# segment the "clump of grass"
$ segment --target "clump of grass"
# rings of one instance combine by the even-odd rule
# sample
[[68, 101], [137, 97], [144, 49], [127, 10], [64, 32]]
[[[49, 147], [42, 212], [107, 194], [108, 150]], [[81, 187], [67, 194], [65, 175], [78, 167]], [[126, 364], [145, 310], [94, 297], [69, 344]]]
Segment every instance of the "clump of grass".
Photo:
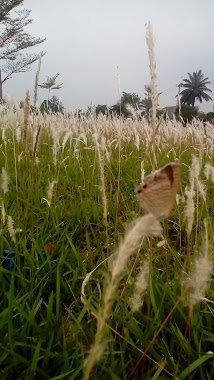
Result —
[[[13, 273], [0, 266], [1, 287], [0, 302], [3, 317], [0, 327], [1, 336], [5, 337], [0, 344], [0, 366], [3, 370], [2, 379], [6, 380], [10, 376], [17, 378], [33, 377], [33, 373], [44, 378], [72, 376], [77, 379], [82, 376], [86, 352], [89, 352], [89, 361], [85, 368], [95, 378], [100, 376], [125, 378], [133, 371], [135, 378], [142, 377], [141, 369], [149, 379], [160, 372], [163, 378], [178, 378], [188, 367], [188, 362], [194, 366], [194, 376], [206, 380], [205, 368], [214, 376], [210, 358], [205, 352], [212, 350], [209, 339], [213, 339], [212, 324], [213, 303], [202, 299], [204, 294], [200, 293], [202, 302], [193, 305], [192, 322], [197, 328], [187, 340], [186, 330], [190, 323], [190, 305], [181, 302], [185, 296], [179, 292], [181, 272], [187, 272], [190, 279], [197, 279], [192, 264], [204, 256], [202, 247], [203, 220], [213, 213], [212, 182], [210, 174], [205, 184], [205, 201], [196, 185], [196, 175], [189, 172], [193, 156], [199, 157], [200, 171], [197, 180], [202, 181], [203, 167], [214, 166], [213, 158], [207, 159], [212, 145], [210, 137], [204, 139], [204, 131], [201, 125], [195, 126], [184, 128], [176, 121], [161, 121], [154, 138], [154, 153], [160, 166], [178, 158], [183, 164], [181, 199], [186, 189], [194, 191], [192, 221], [187, 235], [187, 224], [183, 224], [184, 202], [179, 203], [169, 220], [163, 223], [163, 239], [168, 242], [163, 246], [155, 242], [148, 249], [146, 244], [141, 244], [142, 236], [135, 240], [135, 247], [130, 236], [131, 228], [126, 234], [115, 256], [111, 271], [107, 277], [105, 265], [101, 264], [124, 234], [125, 226], [139, 214], [140, 210], [134, 191], [135, 184], [152, 168], [153, 162], [144, 159], [154, 133], [147, 120], [131, 121], [104, 118], [76, 119], [72, 117], [53, 115], [34, 115], [34, 124], [28, 123], [27, 141], [35, 141], [35, 130], [42, 126], [36, 146], [35, 158], [39, 161], [29, 182], [29, 170], [32, 166], [32, 155], [23, 153], [23, 141], [16, 138], [16, 130], [23, 125], [23, 110], [8, 108], [0, 109], [0, 141], [5, 149], [0, 151], [0, 163], [10, 176], [9, 186], [1, 194], [1, 260], [5, 249], [16, 249], [15, 269]], [[129, 301], [134, 295], [143, 290], [135, 272], [138, 262], [133, 250], [138, 251], [138, 259], [145, 264], [145, 274], [147, 260], [151, 261], [152, 269], [143, 303], [134, 304], [141, 308], [133, 315]], [[94, 139], [95, 130], [101, 156], [107, 204], [108, 229], [103, 223], [104, 210], [101, 187], [101, 171]], [[85, 287], [85, 305], [80, 302], [82, 280], [96, 267], [97, 269]], [[212, 301], [213, 285], [206, 281], [206, 299]], [[190, 300], [195, 300], [192, 285], [185, 288]], [[199, 138], [203, 142], [205, 149], [198, 155]], [[100, 357], [90, 363], [91, 351]], [[118, 187], [118, 159], [120, 155], [120, 183]], [[8, 214], [11, 218], [13, 230], [8, 228]], [[30, 153], [35, 151], [35, 142], [29, 146]], [[179, 351], [181, 336], [185, 346]], [[135, 285], [129, 284], [130, 272]], [[210, 247], [208, 258], [212, 264], [212, 259]], [[213, 238], [210, 233], [209, 242], [212, 247]], [[214, 226], [210, 217], [210, 232]], [[105, 158], [107, 148], [110, 159]], [[189, 266], [185, 261], [189, 253]], [[137, 365], [143, 354], [143, 360]], [[153, 223], [147, 219], [148, 225]], [[185, 238], [189, 233], [189, 241]]]

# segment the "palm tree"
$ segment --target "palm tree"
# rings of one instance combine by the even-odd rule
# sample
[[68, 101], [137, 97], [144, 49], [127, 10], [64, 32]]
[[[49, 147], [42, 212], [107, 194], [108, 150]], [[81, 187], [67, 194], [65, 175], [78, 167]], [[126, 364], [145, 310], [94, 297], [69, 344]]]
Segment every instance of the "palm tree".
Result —
[[58, 85], [56, 83], [56, 78], [61, 74], [57, 73], [55, 76], [51, 77], [47, 77], [46, 83], [45, 81], [44, 83], [39, 85], [39, 87], [44, 88], [48, 90], [48, 95], [47, 104], [49, 103], [50, 93], [51, 90], [57, 89], [61, 89], [61, 87], [63, 83], [62, 83]]
[[208, 101], [213, 99], [205, 92], [211, 92], [213, 91], [206, 87], [206, 85], [211, 83], [208, 79], [210, 78], [204, 78], [204, 73], [203, 75], [202, 70], [198, 70], [200, 71], [193, 72], [193, 74], [188, 73], [189, 78], [182, 81], [185, 82], [180, 84], [179, 87], [184, 87], [184, 91], [183, 89], [180, 93], [181, 98], [180, 99], [180, 100], [182, 104], [186, 103], [190, 105], [194, 106], [196, 100], [199, 100], [200, 103], [202, 103], [202, 100]]

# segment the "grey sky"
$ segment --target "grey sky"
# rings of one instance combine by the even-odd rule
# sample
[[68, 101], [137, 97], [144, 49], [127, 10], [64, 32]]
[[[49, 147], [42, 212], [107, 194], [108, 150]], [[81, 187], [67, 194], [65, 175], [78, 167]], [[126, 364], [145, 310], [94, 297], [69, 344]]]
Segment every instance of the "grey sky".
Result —
[[[46, 37], [46, 42], [40, 46], [39, 50], [48, 51], [43, 59], [40, 76], [40, 83], [46, 80], [46, 76], [52, 76], [59, 72], [58, 83], [63, 82], [62, 90], [52, 92], [61, 97], [67, 109], [85, 108], [92, 103], [113, 105], [118, 99], [118, 72], [120, 77], [121, 91], [134, 92], [141, 96], [144, 96], [144, 85], [149, 83], [149, 65], [147, 49], [145, 38], [145, 24], [150, 20], [152, 24], [156, 42], [156, 55], [159, 92], [163, 92], [159, 100], [160, 106], [175, 105], [176, 85], [191, 72], [201, 69], [213, 83], [210, 87], [214, 92], [214, 50], [212, 38], [214, 34], [214, 0], [208, 0], [146, 0], [63, 0], [59, 1], [47, 0], [24, 0], [24, 6], [32, 10], [32, 16], [34, 20], [29, 30], [33, 36]], [[20, 99], [24, 97], [26, 90], [33, 94], [34, 80], [37, 66], [35, 63], [31, 72], [24, 74], [18, 74], [4, 84], [3, 91]], [[203, 102], [201, 109], [207, 112], [213, 109], [214, 102]], [[42, 101], [46, 96], [45, 90], [39, 89], [39, 100]]]

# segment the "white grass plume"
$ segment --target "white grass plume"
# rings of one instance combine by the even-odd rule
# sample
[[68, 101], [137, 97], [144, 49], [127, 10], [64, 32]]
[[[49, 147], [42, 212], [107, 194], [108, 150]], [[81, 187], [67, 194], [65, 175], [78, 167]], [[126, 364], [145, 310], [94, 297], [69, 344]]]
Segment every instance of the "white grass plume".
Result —
[[205, 186], [199, 178], [201, 169], [201, 160], [199, 160], [199, 158], [195, 156], [193, 156], [192, 160], [192, 164], [190, 168], [190, 176], [193, 177], [194, 177], [195, 183], [195, 188], [199, 195], [205, 200], [206, 196]]
[[41, 53], [39, 58], [38, 63], [35, 79], [34, 90], [34, 107], [38, 106], [37, 105], [37, 103], [38, 89], [39, 77], [41, 66], [42, 58], [43, 54]]
[[8, 231], [12, 241], [15, 243], [16, 241], [16, 230], [14, 228], [14, 222], [12, 216], [8, 215], [7, 216], [7, 223]]
[[6, 221], [6, 213], [3, 199], [1, 205], [1, 221], [2, 225], [5, 225]]
[[184, 216], [186, 223], [186, 231], [188, 236], [190, 236], [192, 229], [194, 220], [195, 204], [194, 200], [195, 194], [193, 187], [194, 179], [193, 182], [191, 184], [190, 188], [186, 188], [185, 191], [186, 199], [186, 203], [184, 211]]
[[210, 179], [211, 177], [211, 179], [214, 183], [214, 166], [210, 165], [212, 164], [207, 163], [205, 164], [204, 173], [206, 177], [206, 179]]
[[129, 302], [132, 312], [134, 313], [139, 310], [143, 303], [143, 296], [149, 284], [149, 261], [147, 260], [143, 262], [140, 269], [136, 279], [134, 288], [133, 295], [130, 297]]
[[4, 194], [6, 194], [8, 192], [9, 186], [8, 187], [9, 183], [9, 176], [5, 168], [3, 167], [2, 166], [1, 181], [1, 188]]
[[133, 227], [126, 234], [118, 250], [113, 263], [113, 268], [105, 292], [102, 306], [97, 317], [97, 329], [94, 342], [91, 348], [87, 359], [85, 365], [84, 377], [82, 378], [85, 380], [89, 380], [93, 367], [102, 356], [96, 357], [97, 353], [102, 345], [104, 328], [107, 320], [110, 316], [115, 294], [117, 289], [122, 275], [127, 265], [129, 258], [135, 253], [136, 253], [140, 246], [143, 238], [147, 236], [160, 236], [162, 232], [162, 228], [158, 220], [151, 214], [148, 214], [137, 219]]
[[154, 131], [156, 124], [156, 116], [158, 100], [157, 81], [156, 63], [154, 46], [155, 46], [154, 34], [153, 33], [152, 26], [150, 22], [148, 22], [148, 24], [146, 34], [146, 40], [148, 48], [149, 60], [150, 74], [151, 80], [150, 84], [151, 90], [152, 112], [152, 125]]
[[209, 287], [213, 270], [213, 262], [209, 256], [208, 245], [208, 232], [207, 219], [204, 223], [205, 227], [205, 236], [202, 249], [203, 253], [193, 261], [192, 270], [189, 275], [186, 281], [186, 286], [188, 293], [188, 299], [187, 303], [189, 310], [189, 315], [192, 316], [193, 310], [195, 305], [199, 302], [204, 299], [206, 293]]
[[51, 182], [49, 182], [49, 183], [47, 191], [47, 202], [50, 207], [51, 205], [53, 194], [54, 188], [57, 183], [57, 181], [55, 180]]

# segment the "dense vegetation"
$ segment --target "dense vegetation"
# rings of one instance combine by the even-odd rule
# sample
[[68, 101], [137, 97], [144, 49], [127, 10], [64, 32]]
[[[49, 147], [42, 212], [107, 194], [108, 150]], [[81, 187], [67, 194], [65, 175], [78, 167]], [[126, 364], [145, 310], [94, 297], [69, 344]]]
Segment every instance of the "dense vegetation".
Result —
[[[96, 333], [97, 325], [96, 314], [102, 307], [110, 273], [107, 258], [116, 251], [126, 232], [142, 212], [134, 192], [135, 185], [139, 184], [143, 175], [169, 162], [178, 161], [182, 164], [182, 182], [176, 205], [168, 220], [162, 222], [162, 236], [151, 239], [145, 238], [136, 253], [129, 260], [112, 301], [112, 311], [107, 319], [102, 341], [105, 345], [91, 375], [92, 379], [173, 379], [214, 379], [213, 352], [213, 288], [210, 284], [213, 255], [213, 215], [214, 211], [213, 190], [214, 171], [213, 146], [213, 130], [198, 121], [184, 128], [180, 122], [163, 120], [156, 130], [152, 130], [146, 119], [132, 121], [103, 117], [74, 118], [61, 115], [30, 115], [28, 100], [24, 110], [5, 105], [0, 107], [1, 219], [1, 259], [0, 276], [1, 280], [0, 311], [0, 379], [83, 379], [83, 368]], [[16, 251], [14, 267], [4, 266], [5, 250]], [[81, 301], [81, 288], [86, 275], [95, 269], [85, 287], [85, 295]], [[137, 276], [143, 266], [146, 284], [141, 290]]]

